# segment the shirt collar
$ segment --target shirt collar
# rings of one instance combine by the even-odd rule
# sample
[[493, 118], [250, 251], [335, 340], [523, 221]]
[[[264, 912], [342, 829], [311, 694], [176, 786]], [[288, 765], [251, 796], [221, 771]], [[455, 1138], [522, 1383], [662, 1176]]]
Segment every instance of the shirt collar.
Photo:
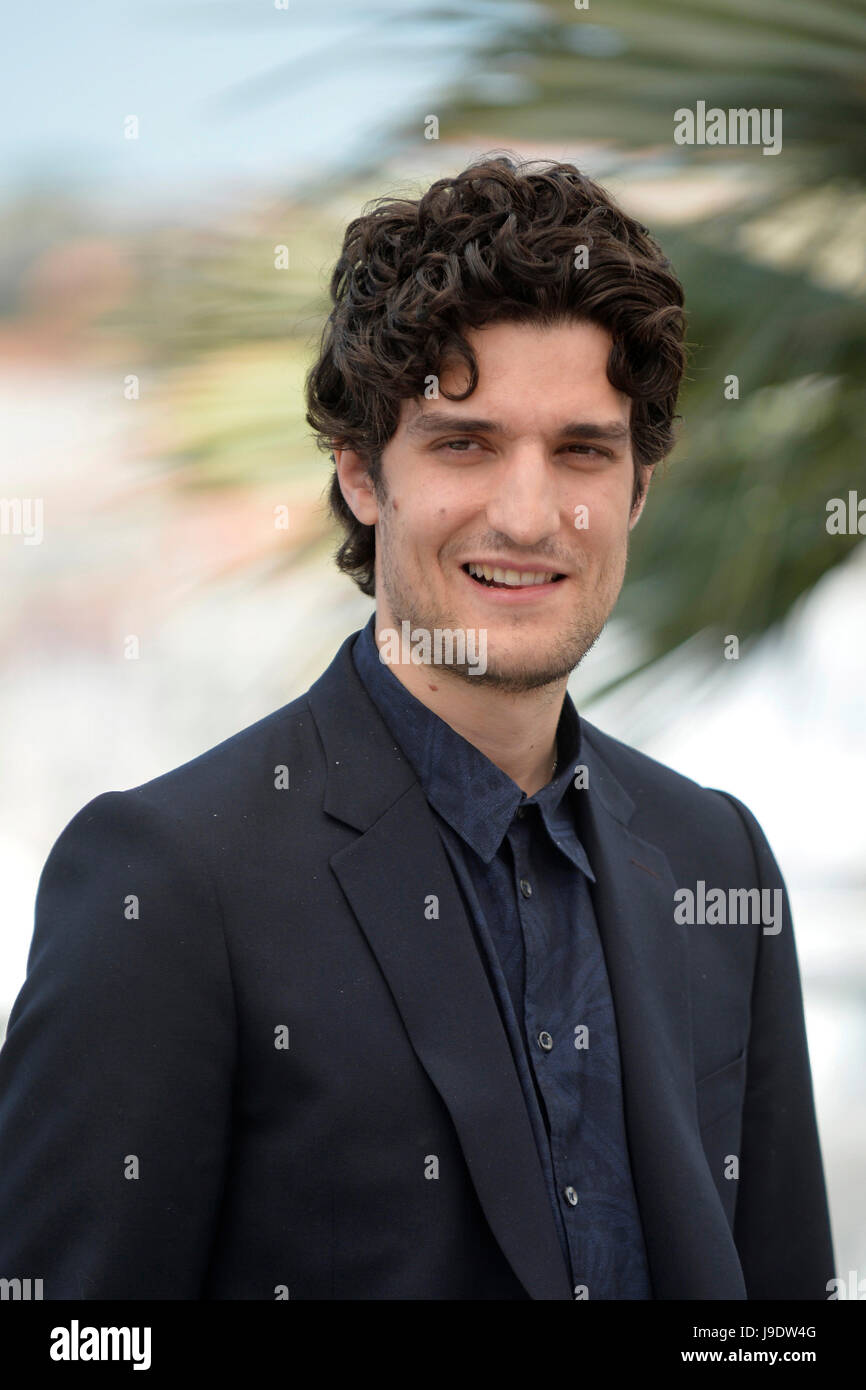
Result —
[[581, 752], [580, 721], [573, 702], [566, 691], [557, 730], [557, 775], [530, 798], [509, 776], [416, 697], [404, 685], [381, 659], [375, 638], [375, 611], [355, 640], [351, 654], [360, 677], [388, 727], [416, 773], [427, 800], [442, 817], [487, 864], [499, 848], [519, 806], [537, 805], [547, 830], [560, 849], [590, 877], [594, 878], [584, 850], [575, 833], [573, 811], [567, 796]]

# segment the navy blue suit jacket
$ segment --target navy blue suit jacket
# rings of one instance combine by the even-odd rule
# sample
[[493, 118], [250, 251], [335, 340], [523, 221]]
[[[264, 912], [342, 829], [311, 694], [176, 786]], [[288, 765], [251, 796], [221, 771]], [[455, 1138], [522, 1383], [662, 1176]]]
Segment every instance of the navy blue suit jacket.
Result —
[[[569, 1299], [573, 1297], [508, 1039], [422, 789], [353, 670], [351, 635], [307, 694], [194, 760], [133, 790], [101, 794], [81, 810], [60, 835], [42, 872], [28, 969], [0, 1055], [0, 1278], [43, 1278], [45, 1299]], [[763, 833], [749, 812], [582, 723], [602, 773], [584, 794], [581, 833], [598, 880], [592, 891], [613, 994], [621, 1053], [628, 1143], [655, 1299], [826, 1299], [833, 1260], [792, 927], [785, 895], [783, 927], [677, 923], [677, 887], [785, 889]]]

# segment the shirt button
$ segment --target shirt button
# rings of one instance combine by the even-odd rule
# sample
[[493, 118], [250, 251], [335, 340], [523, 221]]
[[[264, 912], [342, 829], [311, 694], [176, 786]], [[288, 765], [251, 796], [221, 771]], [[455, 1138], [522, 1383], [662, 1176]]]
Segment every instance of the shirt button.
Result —
[[542, 1049], [549, 1052], [553, 1047], [553, 1039], [550, 1033], [546, 1031], [543, 1031], [539, 1033], [537, 1041]]
[[530, 898], [532, 891], [530, 881], [524, 878], [519, 881], [520, 891], [525, 898]]
[[572, 1186], [569, 1186], [564, 1189], [564, 1194], [570, 1205], [575, 1206], [577, 1205], [579, 1200], [577, 1192]]

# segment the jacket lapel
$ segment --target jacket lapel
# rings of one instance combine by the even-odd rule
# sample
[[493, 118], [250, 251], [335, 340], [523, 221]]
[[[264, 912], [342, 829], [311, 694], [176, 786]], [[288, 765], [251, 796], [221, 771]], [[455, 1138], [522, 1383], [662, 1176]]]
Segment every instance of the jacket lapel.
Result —
[[655, 1299], [746, 1298], [737, 1251], [703, 1153], [696, 1108], [686, 927], [674, 921], [675, 882], [665, 852], [632, 833], [627, 827], [636, 807], [597, 750], [594, 727], [581, 720], [582, 733], [591, 753], [581, 832], [596, 877], [593, 898], [607, 966], [618, 1031], [626, 1125], [635, 1189], [640, 1209]]
[[572, 1293], [523, 1096], [507, 1038], [454, 878], [422, 789], [359, 679], [351, 657], [352, 633], [308, 695], [328, 764], [324, 811], [362, 832], [329, 861], [387, 980], [413, 1047], [450, 1114], [486, 1219], [507, 1260], [532, 1299], [571, 1300]]

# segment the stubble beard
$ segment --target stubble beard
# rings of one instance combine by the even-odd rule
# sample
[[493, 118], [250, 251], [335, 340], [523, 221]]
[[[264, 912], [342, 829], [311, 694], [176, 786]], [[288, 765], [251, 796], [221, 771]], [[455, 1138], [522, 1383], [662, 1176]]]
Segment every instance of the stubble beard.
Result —
[[[464, 680], [476, 687], [485, 687], [512, 694], [526, 693], [566, 680], [599, 638], [621, 589], [625, 568], [624, 560], [603, 565], [596, 588], [588, 596], [591, 602], [569, 615], [568, 630], [557, 632], [546, 649], [531, 659], [518, 654], [523, 632], [532, 632], [535, 620], [529, 610], [515, 615], [521, 620], [513, 623], [509, 614], [503, 612], [502, 619], [492, 616], [487, 638], [486, 669], [482, 671], [467, 661], [454, 661], [434, 666], [437, 676]], [[403, 622], [408, 622], [410, 636], [417, 629], [433, 634], [435, 630], [466, 631], [465, 623], [426, 600], [420, 586], [414, 589], [406, 582], [402, 570], [394, 563], [391, 549], [384, 538], [381, 553], [381, 583], [398, 635], [403, 634]], [[514, 649], [509, 655], [496, 650], [495, 627], [511, 625]], [[561, 583], [580, 583], [579, 577], [571, 575]]]

